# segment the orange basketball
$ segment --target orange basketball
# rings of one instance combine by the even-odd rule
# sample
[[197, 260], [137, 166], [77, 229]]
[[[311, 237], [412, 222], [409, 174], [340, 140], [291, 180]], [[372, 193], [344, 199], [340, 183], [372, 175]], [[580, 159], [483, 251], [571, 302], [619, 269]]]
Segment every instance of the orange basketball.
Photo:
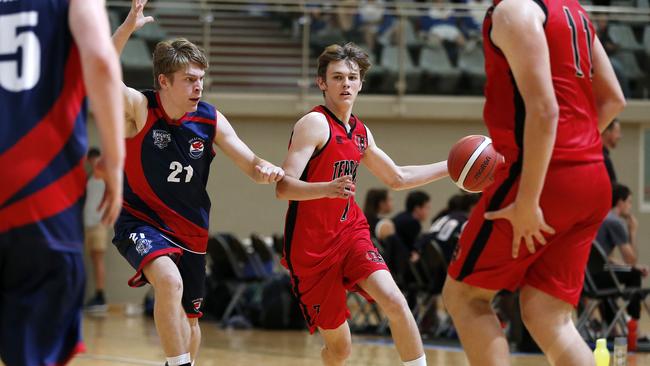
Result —
[[480, 192], [492, 183], [494, 179], [493, 175], [496, 167], [499, 163], [503, 162], [503, 157], [495, 151], [490, 138], [486, 136], [478, 135], [470, 135], [461, 139], [452, 146], [448, 156], [448, 170], [451, 178], [457, 186], [466, 191], [471, 192]]

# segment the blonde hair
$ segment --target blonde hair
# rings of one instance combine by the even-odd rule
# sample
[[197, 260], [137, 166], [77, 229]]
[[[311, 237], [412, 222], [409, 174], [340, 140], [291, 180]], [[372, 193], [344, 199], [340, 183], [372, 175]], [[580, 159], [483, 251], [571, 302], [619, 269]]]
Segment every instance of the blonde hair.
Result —
[[162, 74], [169, 78], [173, 83], [173, 73], [186, 67], [191, 63], [195, 63], [205, 70], [209, 66], [207, 58], [203, 50], [191, 42], [184, 38], [177, 39], [159, 42], [156, 46], [153, 55], [153, 64], [154, 84], [156, 91], [161, 89], [158, 79], [158, 75]]
[[361, 81], [371, 66], [368, 54], [354, 43], [350, 42], [342, 46], [337, 44], [334, 44], [327, 47], [325, 49], [318, 58], [317, 76], [323, 79], [326, 79], [326, 71], [330, 62], [344, 60], [349, 64], [352, 62], [358, 64]]

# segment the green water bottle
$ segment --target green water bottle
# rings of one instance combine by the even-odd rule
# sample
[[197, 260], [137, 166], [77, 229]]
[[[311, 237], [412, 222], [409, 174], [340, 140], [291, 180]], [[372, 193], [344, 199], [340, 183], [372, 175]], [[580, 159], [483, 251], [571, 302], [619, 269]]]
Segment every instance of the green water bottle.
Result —
[[610, 366], [610, 356], [609, 352], [607, 348], [607, 343], [606, 339], [602, 338], [597, 340], [596, 347], [594, 351], [594, 355], [596, 366]]

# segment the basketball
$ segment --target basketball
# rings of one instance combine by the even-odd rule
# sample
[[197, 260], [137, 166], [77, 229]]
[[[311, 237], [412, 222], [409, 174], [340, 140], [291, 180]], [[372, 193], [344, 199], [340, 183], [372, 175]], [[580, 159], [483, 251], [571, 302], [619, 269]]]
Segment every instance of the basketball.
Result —
[[461, 139], [453, 145], [448, 155], [448, 170], [451, 178], [457, 186], [466, 191], [474, 193], [481, 191], [493, 182], [493, 176], [496, 166], [503, 161], [503, 157], [495, 151], [490, 138], [482, 135], [470, 135]]

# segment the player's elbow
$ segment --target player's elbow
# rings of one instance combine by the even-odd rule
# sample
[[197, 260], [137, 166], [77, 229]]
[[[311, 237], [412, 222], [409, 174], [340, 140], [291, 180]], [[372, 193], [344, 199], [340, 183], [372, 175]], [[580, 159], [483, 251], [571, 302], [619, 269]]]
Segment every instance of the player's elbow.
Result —
[[621, 113], [626, 106], [627, 103], [623, 94], [621, 93], [617, 93], [617, 94], [610, 97], [610, 99], [609, 103], [612, 107], [613, 112], [614, 110], [616, 115], [617, 114]]
[[396, 173], [386, 182], [390, 189], [397, 191], [403, 190], [407, 188], [406, 185], [404, 176], [400, 173]]
[[559, 118], [559, 107], [557, 101], [553, 100], [550, 100], [545, 102], [536, 104], [533, 108], [527, 109], [527, 113], [531, 118], [532, 120], [540, 122], [537, 125], [540, 130], [539, 132], [545, 132], [550, 134], [554, 134], [556, 129]]
[[95, 79], [102, 80], [109, 78], [120, 79], [120, 65], [115, 51], [112, 47], [104, 50], [101, 49], [93, 48], [81, 55], [83, 64], [88, 71], [88, 75]]
[[287, 200], [287, 189], [286, 184], [282, 182], [284, 181], [280, 181], [276, 183], [275, 192], [276, 199], [283, 200]]

